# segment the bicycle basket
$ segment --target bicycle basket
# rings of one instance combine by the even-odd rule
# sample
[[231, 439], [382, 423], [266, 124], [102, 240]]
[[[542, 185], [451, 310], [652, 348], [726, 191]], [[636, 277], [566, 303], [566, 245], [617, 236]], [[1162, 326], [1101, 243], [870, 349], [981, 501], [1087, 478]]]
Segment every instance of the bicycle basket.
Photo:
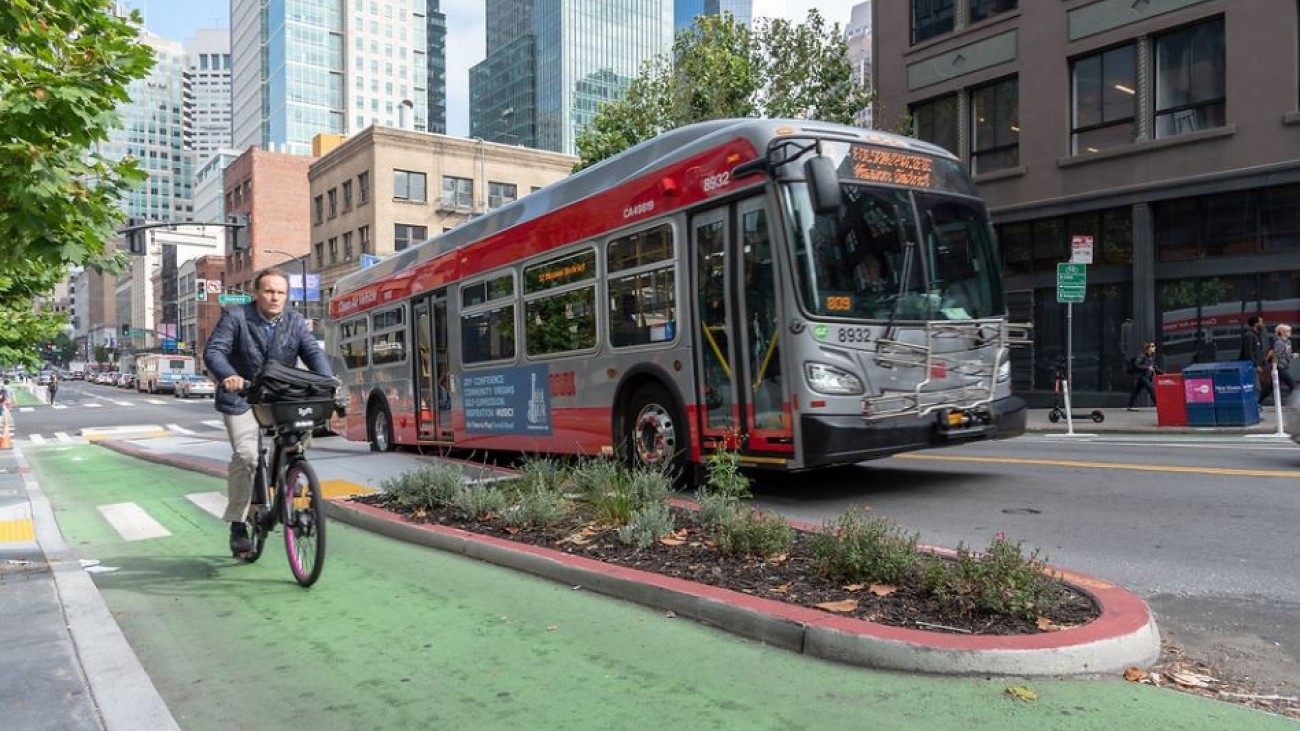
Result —
[[331, 376], [324, 376], [308, 370], [286, 366], [278, 362], [271, 361], [249, 391], [248, 401], [253, 404], [286, 401], [333, 399], [339, 382]]
[[253, 415], [261, 427], [276, 427], [283, 430], [289, 429], [310, 430], [324, 424], [335, 408], [335, 402], [331, 399], [324, 399], [284, 401], [252, 404]]

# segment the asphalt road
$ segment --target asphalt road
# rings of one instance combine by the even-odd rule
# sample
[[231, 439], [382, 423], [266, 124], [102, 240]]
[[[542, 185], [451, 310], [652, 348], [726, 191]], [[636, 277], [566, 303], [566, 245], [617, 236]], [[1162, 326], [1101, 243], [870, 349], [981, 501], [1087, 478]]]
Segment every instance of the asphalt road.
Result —
[[760, 505], [818, 524], [853, 505], [862, 505], [919, 533], [923, 543], [984, 549], [998, 531], [1042, 553], [1054, 564], [1114, 581], [1144, 596], [1155, 611], [1164, 637], [1184, 647], [1190, 656], [1209, 661], [1239, 677], [1257, 678], [1279, 692], [1296, 695], [1300, 684], [1300, 573], [1296, 572], [1295, 517], [1300, 511], [1300, 449], [1291, 443], [1232, 436], [1168, 436], [1132, 437], [1118, 436], [1071, 441], [1041, 436], [901, 456], [817, 476], [791, 476], [762, 480], [755, 491]]
[[[1114, 581], [1143, 595], [1155, 610], [1164, 636], [1185, 647], [1189, 655], [1221, 665], [1235, 676], [1259, 678], [1281, 693], [1300, 694], [1300, 572], [1296, 571], [1295, 515], [1300, 514], [1300, 448], [1292, 443], [1238, 436], [1122, 435], [1073, 440], [1031, 435], [1014, 440], [917, 453], [812, 475], [764, 476], [755, 487], [757, 505], [817, 524], [854, 505], [864, 505], [916, 532], [923, 543], [983, 549], [999, 531], [1044, 555], [1051, 563]], [[59, 391], [59, 409], [40, 407], [18, 413], [18, 439], [35, 433], [48, 440], [84, 427], [153, 424], [216, 439], [225, 439], [211, 400], [186, 401], [73, 381]]]

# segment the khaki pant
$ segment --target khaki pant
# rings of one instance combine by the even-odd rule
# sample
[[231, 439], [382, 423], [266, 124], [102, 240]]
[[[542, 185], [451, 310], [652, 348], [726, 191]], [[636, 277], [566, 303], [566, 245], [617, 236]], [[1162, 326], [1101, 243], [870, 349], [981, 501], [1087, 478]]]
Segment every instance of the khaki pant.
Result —
[[253, 481], [258, 457], [258, 426], [251, 409], [239, 415], [222, 414], [233, 452], [228, 469], [228, 503], [222, 519], [228, 522], [245, 522], [252, 494]]

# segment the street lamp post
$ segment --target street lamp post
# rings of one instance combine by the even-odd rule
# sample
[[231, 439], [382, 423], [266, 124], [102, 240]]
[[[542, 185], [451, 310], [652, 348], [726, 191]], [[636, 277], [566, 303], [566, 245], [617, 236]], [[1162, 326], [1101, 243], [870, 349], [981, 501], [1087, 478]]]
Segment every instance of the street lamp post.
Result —
[[302, 297], [300, 301], [303, 315], [307, 317], [308, 301], [307, 264], [308, 254], [298, 257], [287, 252], [269, 249], [263, 249], [263, 253], [272, 254], [276, 254], [288, 257], [298, 260], [301, 266], [301, 291]]

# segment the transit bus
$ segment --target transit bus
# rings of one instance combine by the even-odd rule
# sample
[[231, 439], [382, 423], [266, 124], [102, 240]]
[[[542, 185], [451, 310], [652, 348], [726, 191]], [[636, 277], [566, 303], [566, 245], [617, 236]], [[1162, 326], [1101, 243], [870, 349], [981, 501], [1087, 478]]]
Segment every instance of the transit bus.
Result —
[[795, 470], [837, 465], [972, 440], [1011, 437], [1024, 432], [1025, 403], [1010, 393], [1009, 347], [1027, 342], [1027, 329], [1008, 323], [994, 239], [985, 208], [958, 159], [936, 145], [876, 131], [810, 121], [743, 119], [705, 122], [671, 131], [338, 281], [329, 308], [328, 353], [348, 392], [349, 408], [334, 430], [377, 451], [412, 445], [554, 454], [618, 456], [635, 464], [688, 470], [722, 447], [737, 451], [746, 465]]
[[194, 356], [175, 354], [148, 354], [137, 356], [135, 362], [136, 388], [137, 392], [157, 393], [162, 392], [173, 393], [176, 385], [183, 377], [195, 374], [195, 360]]

